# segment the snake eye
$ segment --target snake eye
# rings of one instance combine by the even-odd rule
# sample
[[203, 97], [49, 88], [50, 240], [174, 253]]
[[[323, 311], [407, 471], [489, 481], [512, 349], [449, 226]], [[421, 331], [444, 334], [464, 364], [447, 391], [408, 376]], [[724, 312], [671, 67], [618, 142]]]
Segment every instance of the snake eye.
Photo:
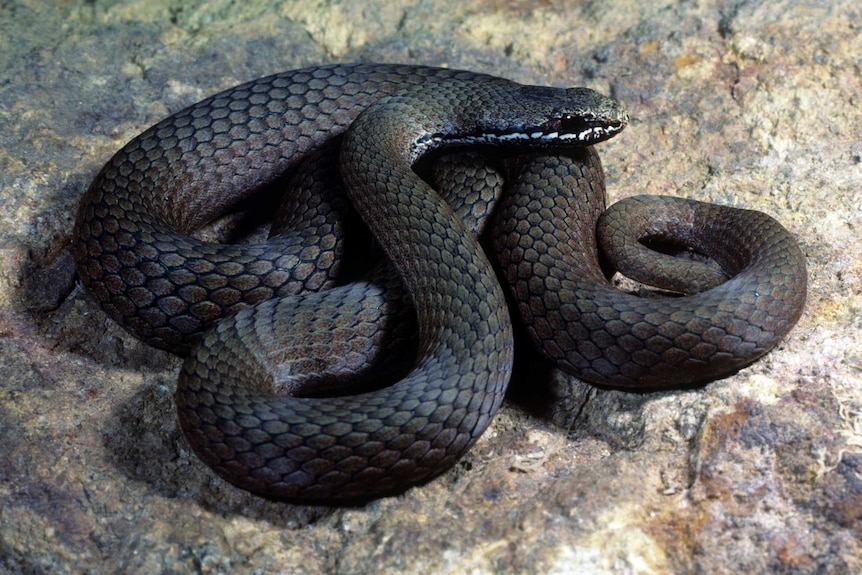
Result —
[[560, 131], [564, 133], [573, 134], [578, 134], [583, 133], [589, 130], [591, 126], [585, 117], [569, 114], [564, 114], [560, 120]]

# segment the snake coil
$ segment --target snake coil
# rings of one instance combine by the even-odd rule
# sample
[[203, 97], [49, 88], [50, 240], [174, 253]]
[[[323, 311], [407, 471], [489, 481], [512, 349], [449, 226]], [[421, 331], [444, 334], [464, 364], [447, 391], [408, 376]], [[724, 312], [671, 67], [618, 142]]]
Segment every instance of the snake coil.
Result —
[[[219, 474], [240, 487], [266, 496], [293, 499], [329, 499], [375, 495], [419, 482], [451, 466], [487, 427], [502, 400], [511, 372], [513, 341], [504, 292], [474, 235], [492, 207], [483, 190], [489, 172], [459, 164], [452, 171], [468, 192], [445, 199], [414, 173], [415, 163], [435, 150], [476, 145], [535, 150], [507, 162], [507, 191], [496, 209], [493, 237], [497, 256], [531, 337], [559, 366], [599, 384], [638, 388], [679, 385], [712, 378], [740, 368], [771, 348], [798, 319], [805, 297], [805, 262], [791, 235], [765, 215], [679, 200], [632, 200], [609, 214], [602, 226], [612, 238], [608, 251], [635, 252], [643, 239], [675, 234], [722, 265], [730, 280], [696, 295], [660, 300], [640, 298], [612, 289], [599, 265], [594, 229], [605, 202], [602, 169], [591, 145], [617, 134], [627, 123], [626, 113], [613, 101], [587, 89], [526, 86], [490, 76], [437, 68], [372, 64], [323, 66], [268, 76], [224, 91], [172, 115], [133, 139], [104, 166], [82, 200], [75, 226], [75, 254], [82, 282], [112, 318], [147, 343], [186, 355], [176, 394], [180, 424], [196, 453]], [[205, 242], [192, 232], [264, 189], [280, 184], [287, 173], [296, 173], [269, 242], [233, 245]], [[404, 377], [391, 385], [337, 395], [343, 374], [359, 375], [382, 354], [381, 341], [411, 338], [399, 320], [412, 306], [418, 326], [417, 355]], [[352, 204], [383, 249], [391, 266], [352, 284], [338, 285], [346, 245], [342, 234]], [[672, 210], [680, 225], [671, 231], [652, 225], [661, 210]], [[350, 202], [330, 185], [336, 156]]]

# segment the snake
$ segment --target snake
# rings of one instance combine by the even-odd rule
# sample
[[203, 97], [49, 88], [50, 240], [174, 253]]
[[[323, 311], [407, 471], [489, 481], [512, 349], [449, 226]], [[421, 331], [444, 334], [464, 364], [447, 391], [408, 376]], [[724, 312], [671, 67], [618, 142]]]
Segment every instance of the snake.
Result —
[[[185, 357], [175, 395], [179, 424], [196, 455], [231, 484], [269, 498], [304, 501], [368, 498], [401, 491], [450, 469], [487, 428], [501, 403], [511, 375], [515, 345], [507, 297], [542, 353], [563, 369], [596, 384], [633, 389], [660, 389], [714, 379], [740, 369], [773, 348], [801, 316], [806, 286], [805, 260], [792, 235], [766, 214], [674, 198], [632, 199], [605, 209], [604, 176], [593, 145], [614, 136], [629, 124], [626, 110], [614, 100], [588, 89], [523, 85], [494, 76], [436, 67], [383, 64], [336, 64], [289, 71], [243, 83], [180, 110], [135, 137], [105, 164], [81, 200], [73, 232], [73, 249], [82, 283], [109, 316], [141, 341]], [[283, 194], [269, 237], [238, 243], [214, 242], [203, 230], [227, 213], [242, 214], [270, 195]], [[649, 285], [653, 268], [661, 268], [676, 298], [647, 298], [617, 290], [607, 278], [617, 270]], [[383, 253], [384, 261], [367, 274], [346, 274], [348, 255]], [[445, 163], [448, 152], [455, 158], [441, 185], [433, 187], [420, 174], [425, 161]], [[676, 246], [718, 263], [720, 268], [647, 249], [651, 244]], [[357, 214], [373, 235], [373, 240], [344, 240]], [[477, 236], [489, 219], [490, 243], [505, 289]], [[378, 376], [369, 366], [389, 360], [399, 365]], [[612, 269], [600, 259], [599, 249], [618, 260]], [[486, 154], [474, 162], [472, 149]]]

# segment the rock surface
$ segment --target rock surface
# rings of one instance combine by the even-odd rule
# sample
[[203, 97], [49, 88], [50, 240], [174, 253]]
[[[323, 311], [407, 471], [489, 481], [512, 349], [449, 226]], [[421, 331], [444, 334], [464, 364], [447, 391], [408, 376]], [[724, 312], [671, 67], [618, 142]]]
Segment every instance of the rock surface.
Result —
[[[853, 0], [806, 3], [797, 0], [662, 2], [545, 0], [433, 2], [429, 0], [188, 2], [14, 0], [0, 3], [0, 489], [0, 571], [7, 573], [795, 573], [862, 573], [862, 255], [858, 238], [862, 220], [861, 10]], [[695, 390], [648, 394], [597, 390], [556, 373], [523, 375], [487, 433], [457, 466], [436, 480], [393, 497], [352, 508], [296, 506], [259, 499], [222, 482], [192, 455], [176, 424], [172, 395], [179, 361], [136, 342], [111, 322], [74, 282], [67, 244], [78, 200], [101, 165], [126, 141], [162, 117], [232, 84], [272, 72], [320, 63], [357, 60], [420, 63], [472, 69], [531, 83], [589, 86], [626, 102], [633, 120], [624, 134], [601, 147], [611, 200], [638, 193], [669, 193], [769, 212], [796, 234], [809, 261], [809, 299], [805, 315], [780, 348], [735, 376]]]

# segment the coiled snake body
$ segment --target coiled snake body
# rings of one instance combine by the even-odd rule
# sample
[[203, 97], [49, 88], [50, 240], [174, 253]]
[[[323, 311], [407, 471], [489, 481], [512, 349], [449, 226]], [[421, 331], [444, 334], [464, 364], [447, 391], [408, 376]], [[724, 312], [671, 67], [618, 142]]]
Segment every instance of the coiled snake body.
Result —
[[[590, 145], [615, 135], [628, 120], [616, 103], [589, 90], [523, 86], [495, 77], [435, 68], [383, 65], [335, 65], [295, 71], [262, 78], [215, 95], [160, 122], [130, 142], [104, 166], [82, 201], [75, 227], [75, 253], [82, 281], [112, 318], [148, 343], [187, 354], [176, 396], [181, 426], [198, 456], [224, 477], [247, 490], [273, 497], [303, 499], [354, 497], [384, 493], [426, 479], [451, 465], [486, 428], [499, 405], [510, 376], [513, 352], [510, 318], [501, 287], [474, 236], [491, 206], [468, 196], [441, 196], [412, 171], [417, 161], [435, 149], [473, 144], [556, 149], [505, 160], [508, 188], [495, 217], [493, 237], [500, 262], [529, 333], [545, 354], [564, 368], [598, 383], [630, 387], [665, 387], [709, 379], [738, 369], [770, 349], [798, 319], [805, 296], [804, 260], [791, 236], [766, 215], [682, 201], [673, 233], [720, 263], [731, 279], [687, 297], [649, 301], [611, 289], [599, 265], [593, 229], [605, 203], [601, 167]], [[298, 171], [270, 242], [234, 245], [205, 242], [188, 234], [294, 171]], [[340, 154], [341, 173], [349, 198], [376, 238], [397, 274], [382, 270], [355, 283], [337, 286], [346, 206], [342, 196], [319, 185], [335, 168], [317, 163]], [[396, 310], [413, 306], [418, 327], [416, 359], [406, 376], [391, 385], [333, 396], [342, 374], [362, 374], [385, 339], [410, 339]], [[602, 226], [621, 239], [606, 249], [625, 257], [643, 237], [662, 239], [670, 232], [627, 204]], [[490, 176], [459, 164], [456, 177], [479, 189]], [[315, 397], [306, 375], [324, 385], [326, 397]]]

